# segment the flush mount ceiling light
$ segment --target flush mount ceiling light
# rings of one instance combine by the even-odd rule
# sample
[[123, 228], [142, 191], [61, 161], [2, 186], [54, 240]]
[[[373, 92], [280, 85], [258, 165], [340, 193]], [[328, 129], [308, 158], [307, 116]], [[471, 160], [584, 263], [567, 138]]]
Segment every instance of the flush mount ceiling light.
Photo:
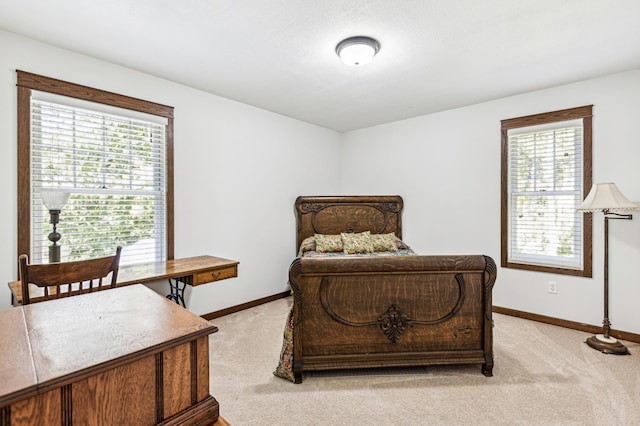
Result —
[[336, 52], [341, 59], [346, 65], [353, 66], [361, 66], [371, 61], [373, 57], [377, 54], [380, 48], [380, 45], [378, 41], [372, 38], [364, 36], [357, 36], [355, 37], [351, 37], [341, 41], [336, 47]]

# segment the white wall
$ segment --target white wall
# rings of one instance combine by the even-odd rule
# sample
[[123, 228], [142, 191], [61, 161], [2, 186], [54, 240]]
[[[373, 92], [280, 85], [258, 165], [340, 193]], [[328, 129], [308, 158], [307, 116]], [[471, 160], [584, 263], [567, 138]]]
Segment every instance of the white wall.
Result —
[[[339, 163], [341, 134], [147, 75], [0, 31], [0, 184], [2, 204], [0, 211], [0, 235], [4, 236], [0, 249], [0, 309], [10, 307], [10, 293], [6, 283], [17, 278], [17, 226], [16, 69], [22, 70], [139, 98], [175, 107], [175, 257], [209, 254], [240, 261], [239, 277], [197, 287], [186, 292], [188, 308], [199, 315], [286, 291], [288, 267], [295, 254], [294, 200], [299, 195], [336, 193], [340, 186]], [[326, 165], [335, 165], [335, 173], [323, 173], [321, 178], [308, 171], [311, 158]], [[166, 293], [167, 283], [159, 283], [153, 286]]]
[[[5, 243], [0, 246], [0, 309], [9, 307], [10, 292], [4, 283], [17, 278], [17, 231], [16, 108], [15, 69], [19, 69], [169, 105], [175, 106], [175, 257], [209, 254], [240, 260], [239, 277], [187, 290], [187, 304], [194, 313], [205, 314], [286, 290], [287, 269], [295, 251], [293, 203], [297, 195], [362, 194], [401, 194], [406, 202], [403, 220], [405, 240], [420, 254], [483, 253], [500, 262], [500, 119], [584, 105], [594, 104], [594, 182], [614, 181], [629, 199], [640, 202], [640, 146], [635, 129], [640, 118], [640, 71], [630, 72], [341, 134], [147, 75], [0, 31], [0, 186], [1, 190], [0, 231]], [[494, 294], [494, 305], [590, 324], [600, 324], [602, 319], [603, 241], [602, 215], [596, 214], [594, 224], [594, 278], [590, 279], [499, 268]], [[640, 213], [631, 221], [611, 222], [610, 249], [611, 318], [614, 328], [640, 334], [640, 320], [637, 315], [640, 286]], [[321, 179], [313, 173], [309, 160], [335, 165], [335, 173], [323, 173]], [[546, 293], [549, 280], [558, 282], [558, 295]], [[166, 283], [158, 283], [159, 291], [166, 291]]]
[[[640, 203], [640, 143], [637, 130], [640, 119], [640, 70], [629, 72], [392, 123], [351, 132], [345, 135], [342, 149], [343, 169], [342, 176], [343, 192], [357, 194], [401, 194], [405, 201], [403, 227], [404, 239], [418, 252], [424, 254], [487, 254], [500, 263], [500, 120], [532, 114], [593, 104], [593, 182], [613, 181], [629, 199]], [[584, 278], [499, 268], [493, 297], [494, 305], [599, 326], [603, 316], [603, 216], [598, 212], [594, 217], [594, 278]], [[632, 221], [610, 221], [610, 317], [614, 329], [640, 334], [638, 306], [640, 299], [640, 211]], [[547, 293], [547, 281], [557, 281], [558, 294]]]

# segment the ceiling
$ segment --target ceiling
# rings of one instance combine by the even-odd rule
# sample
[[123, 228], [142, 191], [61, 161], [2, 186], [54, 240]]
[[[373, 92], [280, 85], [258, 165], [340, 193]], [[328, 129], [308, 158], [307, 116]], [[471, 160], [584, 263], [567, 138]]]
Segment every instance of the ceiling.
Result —
[[[633, 69], [640, 69], [640, 0], [177, 0], [0, 0], [0, 28], [54, 45], [281, 114], [342, 132]], [[381, 50], [370, 64], [360, 67], [347, 67], [335, 55], [335, 46], [342, 39], [361, 34], [379, 39]]]

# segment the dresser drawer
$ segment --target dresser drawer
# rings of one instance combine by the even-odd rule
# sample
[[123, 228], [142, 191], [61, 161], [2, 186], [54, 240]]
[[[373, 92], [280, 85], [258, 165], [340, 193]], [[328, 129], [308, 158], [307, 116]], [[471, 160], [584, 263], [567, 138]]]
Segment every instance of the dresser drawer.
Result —
[[218, 269], [214, 269], [200, 272], [194, 274], [193, 284], [191, 285], [196, 286], [202, 284], [208, 283], [219, 280], [235, 277], [237, 276], [237, 264], [232, 266]]

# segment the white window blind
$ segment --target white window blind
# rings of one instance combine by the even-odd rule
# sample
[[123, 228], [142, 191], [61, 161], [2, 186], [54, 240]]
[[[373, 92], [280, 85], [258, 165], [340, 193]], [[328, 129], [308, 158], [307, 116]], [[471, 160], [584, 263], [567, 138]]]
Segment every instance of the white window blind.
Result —
[[48, 188], [68, 191], [71, 195], [60, 216], [58, 230], [62, 235], [62, 261], [78, 260], [113, 255], [117, 245], [123, 246], [121, 265], [164, 260], [166, 253], [166, 125], [164, 119], [88, 102], [79, 101], [56, 95], [40, 96], [36, 93], [31, 100], [31, 214], [32, 228], [31, 255], [33, 263], [47, 263], [49, 241], [46, 236], [52, 231], [49, 215], [40, 198], [40, 191]]
[[575, 211], [583, 199], [583, 133], [582, 120], [570, 120], [546, 125], [515, 128], [508, 131], [508, 200], [509, 222], [508, 257], [509, 262], [574, 269], [581, 269], [583, 265], [582, 228], [583, 214]]

